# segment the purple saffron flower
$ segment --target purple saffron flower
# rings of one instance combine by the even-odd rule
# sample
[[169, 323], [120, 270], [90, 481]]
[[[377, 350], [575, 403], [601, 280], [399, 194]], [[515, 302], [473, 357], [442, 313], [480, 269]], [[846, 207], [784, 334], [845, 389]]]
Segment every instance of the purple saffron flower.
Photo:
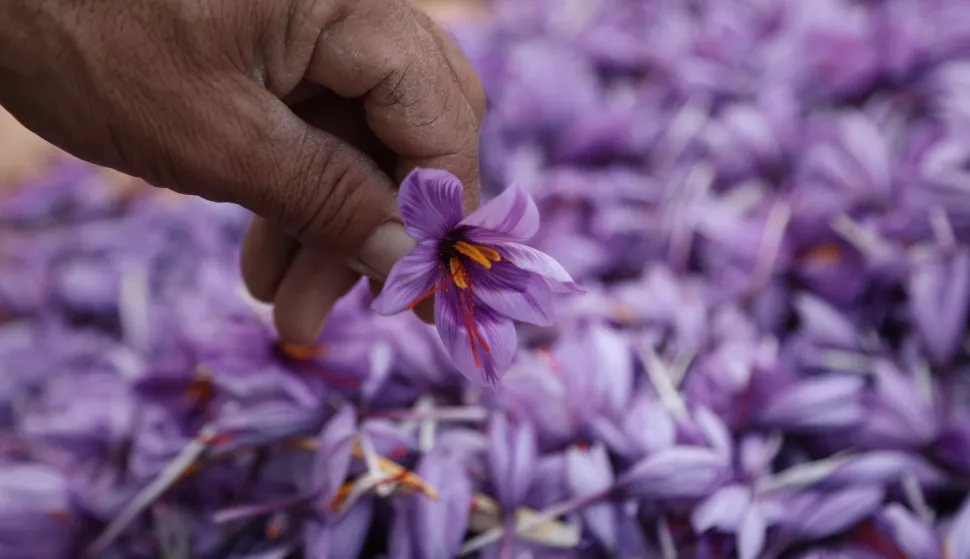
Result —
[[403, 181], [399, 195], [400, 211], [408, 233], [420, 243], [394, 266], [382, 291], [371, 307], [382, 315], [393, 315], [414, 307], [425, 298], [435, 295], [435, 321], [440, 335], [456, 368], [473, 382], [483, 380], [494, 387], [511, 364], [517, 341], [513, 320], [542, 325], [552, 325], [552, 293], [583, 292], [563, 268], [548, 255], [521, 243], [533, 237], [539, 226], [538, 210], [532, 198], [515, 185], [467, 217], [463, 213], [463, 184], [449, 172], [418, 168]]

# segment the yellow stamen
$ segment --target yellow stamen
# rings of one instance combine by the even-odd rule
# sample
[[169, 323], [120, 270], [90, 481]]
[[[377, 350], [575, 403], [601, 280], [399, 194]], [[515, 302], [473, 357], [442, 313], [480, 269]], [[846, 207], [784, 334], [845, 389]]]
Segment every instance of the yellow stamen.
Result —
[[460, 261], [456, 258], [452, 257], [449, 262], [450, 271], [454, 282], [457, 287], [461, 289], [465, 289], [468, 287], [464, 277], [464, 274], [459, 272], [461, 267]]
[[489, 260], [493, 262], [497, 262], [501, 261], [501, 257], [499, 253], [493, 249], [483, 246], [479, 245], [475, 248]]
[[472, 245], [462, 241], [454, 243], [454, 249], [481, 265], [487, 269], [490, 269], [493, 261], [497, 263], [500, 259], [499, 254], [494, 250], [489, 248], [477, 245]]

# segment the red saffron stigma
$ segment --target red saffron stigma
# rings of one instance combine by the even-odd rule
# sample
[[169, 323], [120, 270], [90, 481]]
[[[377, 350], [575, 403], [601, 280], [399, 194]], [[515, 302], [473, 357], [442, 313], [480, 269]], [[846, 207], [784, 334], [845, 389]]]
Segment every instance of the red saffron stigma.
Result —
[[[406, 310], [413, 310], [418, 304], [454, 283], [458, 287], [459, 309], [465, 326], [476, 367], [482, 368], [482, 361], [476, 346], [480, 345], [486, 353], [490, 352], [490, 348], [478, 327], [474, 315], [474, 295], [471, 277], [460, 258], [455, 256], [450, 261], [451, 272], [447, 278], [418, 297], [407, 306]], [[463, 292], [467, 286], [468, 293]]]
[[446, 287], [454, 281], [455, 274], [450, 274], [447, 279], [436, 285], [421, 295], [409, 304], [406, 308], [406, 310], [413, 310], [419, 303], [432, 296]]

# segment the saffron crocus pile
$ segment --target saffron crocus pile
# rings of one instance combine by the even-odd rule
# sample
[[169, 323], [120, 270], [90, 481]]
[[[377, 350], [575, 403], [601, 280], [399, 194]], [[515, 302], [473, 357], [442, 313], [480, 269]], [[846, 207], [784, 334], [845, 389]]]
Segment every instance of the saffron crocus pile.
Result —
[[[402, 186], [402, 214], [421, 247], [395, 270], [399, 281], [377, 299], [361, 284], [338, 304], [314, 348], [279, 343], [268, 310], [245, 295], [237, 271], [238, 245], [247, 216], [237, 208], [154, 194], [121, 194], [90, 168], [68, 161], [0, 203], [0, 555], [5, 558], [511, 558], [970, 559], [970, 351], [967, 346], [970, 263], [970, 27], [962, 0], [805, 1], [643, 0], [495, 0], [492, 21], [455, 31], [482, 76], [492, 102], [481, 139], [487, 209], [470, 217], [406, 194], [436, 175], [424, 170]], [[431, 291], [440, 301], [437, 329], [403, 310]], [[540, 251], [563, 266], [529, 267], [521, 254]]]

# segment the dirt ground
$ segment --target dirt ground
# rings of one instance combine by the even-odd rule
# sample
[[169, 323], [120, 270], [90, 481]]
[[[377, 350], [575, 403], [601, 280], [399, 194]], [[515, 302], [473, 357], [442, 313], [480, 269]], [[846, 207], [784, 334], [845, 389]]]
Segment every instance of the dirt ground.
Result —
[[[43, 169], [45, 162], [58, 154], [58, 150], [24, 128], [0, 106], [0, 188], [9, 187], [29, 180], [31, 175]], [[482, 16], [485, 12], [484, 0], [417, 0], [433, 17], [444, 23], [460, 21]]]

